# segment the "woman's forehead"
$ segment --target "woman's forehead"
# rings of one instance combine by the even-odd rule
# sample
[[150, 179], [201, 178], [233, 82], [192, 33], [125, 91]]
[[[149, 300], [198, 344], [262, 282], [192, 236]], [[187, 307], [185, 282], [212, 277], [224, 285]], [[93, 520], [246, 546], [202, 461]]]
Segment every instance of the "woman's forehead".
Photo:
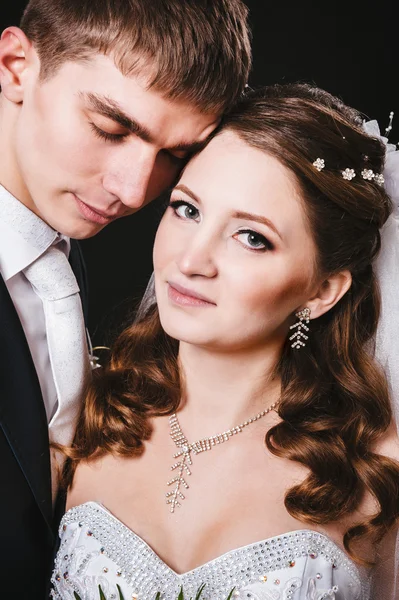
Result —
[[281, 214], [288, 220], [298, 221], [299, 216], [303, 214], [303, 207], [299, 187], [293, 174], [277, 159], [264, 151], [251, 147], [235, 133], [231, 131], [226, 131], [217, 135], [200, 154], [195, 157], [187, 166], [179, 182], [189, 188], [202, 202], [212, 204], [216, 206], [222, 205], [233, 210], [253, 210], [270, 213]]

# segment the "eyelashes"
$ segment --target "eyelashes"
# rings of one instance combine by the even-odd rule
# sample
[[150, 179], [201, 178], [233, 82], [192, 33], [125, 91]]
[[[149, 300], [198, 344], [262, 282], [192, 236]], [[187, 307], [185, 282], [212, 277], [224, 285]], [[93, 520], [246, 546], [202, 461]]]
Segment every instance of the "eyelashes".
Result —
[[93, 122], [89, 121], [89, 124], [92, 130], [97, 137], [103, 140], [111, 142], [121, 142], [127, 136], [124, 134], [112, 134], [103, 130], [96, 126]]
[[264, 236], [251, 229], [246, 229], [244, 230], [240, 230], [235, 234], [235, 238], [238, 239], [242, 236], [246, 237], [248, 243], [243, 245], [249, 246], [247, 247], [258, 252], [275, 249], [268, 239]]
[[[120, 143], [128, 137], [129, 133], [123, 134], [113, 134], [105, 131], [94, 124], [93, 122], [89, 121], [89, 124], [96, 137], [102, 140], [113, 143]], [[181, 157], [177, 156], [165, 149], [161, 151], [175, 167], [182, 168], [188, 161], [191, 156], [187, 156]]]
[[[259, 253], [274, 250], [274, 245], [263, 235], [252, 229], [247, 228], [238, 230], [233, 237], [237, 240], [247, 249], [253, 252]], [[199, 210], [192, 204], [186, 201], [180, 200], [173, 201], [170, 201], [169, 205], [173, 210], [177, 218], [189, 221], [199, 222], [200, 216]]]
[[[199, 210], [193, 205], [187, 202], [180, 200], [172, 201], [168, 204], [173, 210], [174, 212], [179, 218], [196, 221], [200, 215]], [[179, 210], [182, 208], [186, 209], [182, 211]], [[194, 218], [193, 213], [197, 216]]]

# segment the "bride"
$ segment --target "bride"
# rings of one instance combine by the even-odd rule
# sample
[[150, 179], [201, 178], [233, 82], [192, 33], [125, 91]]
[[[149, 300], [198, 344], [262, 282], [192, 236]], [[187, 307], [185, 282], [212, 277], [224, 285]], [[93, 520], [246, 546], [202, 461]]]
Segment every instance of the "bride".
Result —
[[304, 85], [275, 87], [249, 93], [226, 119], [208, 146], [188, 164], [173, 192], [158, 231], [154, 251], [155, 303], [147, 302], [137, 320], [117, 340], [107, 366], [97, 372], [81, 414], [73, 448], [63, 450], [69, 457], [63, 480], [68, 489], [67, 510], [60, 527], [61, 542], [53, 575], [53, 596], [58, 599], [156, 599], [174, 600], [182, 587], [185, 598], [194, 597], [201, 586], [203, 600], [232, 598], [274, 600], [359, 600], [395, 598], [393, 552], [399, 512], [399, 451], [386, 378], [370, 351], [379, 318], [380, 297], [372, 265], [380, 248], [380, 231], [393, 209], [383, 184], [385, 144], [364, 131], [359, 115], [325, 92]]

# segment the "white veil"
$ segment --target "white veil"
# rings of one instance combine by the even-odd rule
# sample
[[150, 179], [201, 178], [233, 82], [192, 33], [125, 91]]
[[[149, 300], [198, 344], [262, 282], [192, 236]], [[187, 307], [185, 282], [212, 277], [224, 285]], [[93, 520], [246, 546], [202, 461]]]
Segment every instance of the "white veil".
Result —
[[399, 329], [399, 152], [393, 144], [389, 144], [387, 138], [380, 135], [378, 124], [375, 120], [364, 123], [364, 128], [367, 133], [382, 140], [386, 145], [387, 150], [384, 170], [385, 188], [391, 198], [394, 207], [393, 212], [381, 231], [382, 245], [380, 253], [376, 261], [376, 272], [380, 286], [382, 302], [382, 310], [376, 337], [376, 357], [384, 368], [391, 387], [391, 391], [396, 421], [399, 425], [399, 339], [398, 335]]
[[[382, 247], [375, 266], [381, 292], [382, 308], [375, 341], [375, 356], [384, 369], [389, 383], [393, 408], [397, 428], [399, 432], [399, 152], [393, 144], [389, 144], [387, 138], [380, 135], [379, 127], [377, 121], [370, 121], [363, 124], [366, 132], [373, 137], [381, 139], [386, 145], [386, 157], [384, 170], [385, 188], [393, 203], [393, 212], [381, 231]], [[391, 535], [383, 542], [387, 547], [381, 549], [384, 563], [377, 572], [374, 583], [373, 600], [399, 600], [399, 530], [395, 535]]]
[[141, 320], [156, 303], [155, 283], [154, 276], [154, 272], [152, 274], [142, 299], [135, 317], [136, 322]]

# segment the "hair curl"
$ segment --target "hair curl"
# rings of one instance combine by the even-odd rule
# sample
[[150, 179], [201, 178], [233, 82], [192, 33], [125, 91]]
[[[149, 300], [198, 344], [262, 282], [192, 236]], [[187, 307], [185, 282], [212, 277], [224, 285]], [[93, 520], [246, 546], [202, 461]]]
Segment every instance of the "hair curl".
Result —
[[[331, 274], [349, 269], [352, 275], [352, 286], [336, 306], [320, 318], [311, 321], [311, 334], [305, 349], [293, 352], [287, 339], [278, 367], [282, 382], [282, 393], [278, 411], [281, 421], [266, 434], [266, 445], [273, 454], [304, 464], [311, 471], [303, 482], [291, 488], [286, 494], [285, 505], [290, 514], [301, 521], [317, 524], [330, 523], [354, 513], [366, 491], [372, 494], [379, 509], [368, 519], [349, 528], [344, 537], [345, 548], [354, 559], [364, 562], [353, 550], [353, 541], [363, 538], [379, 540], [399, 518], [399, 466], [395, 461], [376, 453], [374, 447], [393, 421], [386, 379], [370, 352], [378, 321], [380, 308], [379, 291], [372, 265], [380, 247], [380, 229], [390, 215], [391, 203], [383, 188], [359, 175], [363, 167], [382, 173], [385, 151], [382, 142], [365, 134], [359, 114], [326, 92], [306, 85], [272, 86], [248, 94], [223, 121], [220, 131], [231, 130], [249, 145], [275, 157], [292, 171], [301, 190], [304, 207], [317, 249], [317, 269], [320, 274]], [[122, 333], [113, 348], [109, 363], [94, 379], [81, 414], [74, 446], [66, 451], [70, 459], [65, 483], [71, 483], [76, 465], [81, 459], [93, 459], [109, 452], [124, 455], [139, 455], [151, 433], [148, 417], [171, 414], [178, 409], [182, 386], [177, 362], [178, 344], [162, 330], [157, 309], [153, 307], [145, 316]], [[348, 167], [353, 168], [357, 175], [352, 181], [344, 180], [341, 171]], [[327, 167], [320, 173], [311, 164], [318, 157], [324, 158]]]

